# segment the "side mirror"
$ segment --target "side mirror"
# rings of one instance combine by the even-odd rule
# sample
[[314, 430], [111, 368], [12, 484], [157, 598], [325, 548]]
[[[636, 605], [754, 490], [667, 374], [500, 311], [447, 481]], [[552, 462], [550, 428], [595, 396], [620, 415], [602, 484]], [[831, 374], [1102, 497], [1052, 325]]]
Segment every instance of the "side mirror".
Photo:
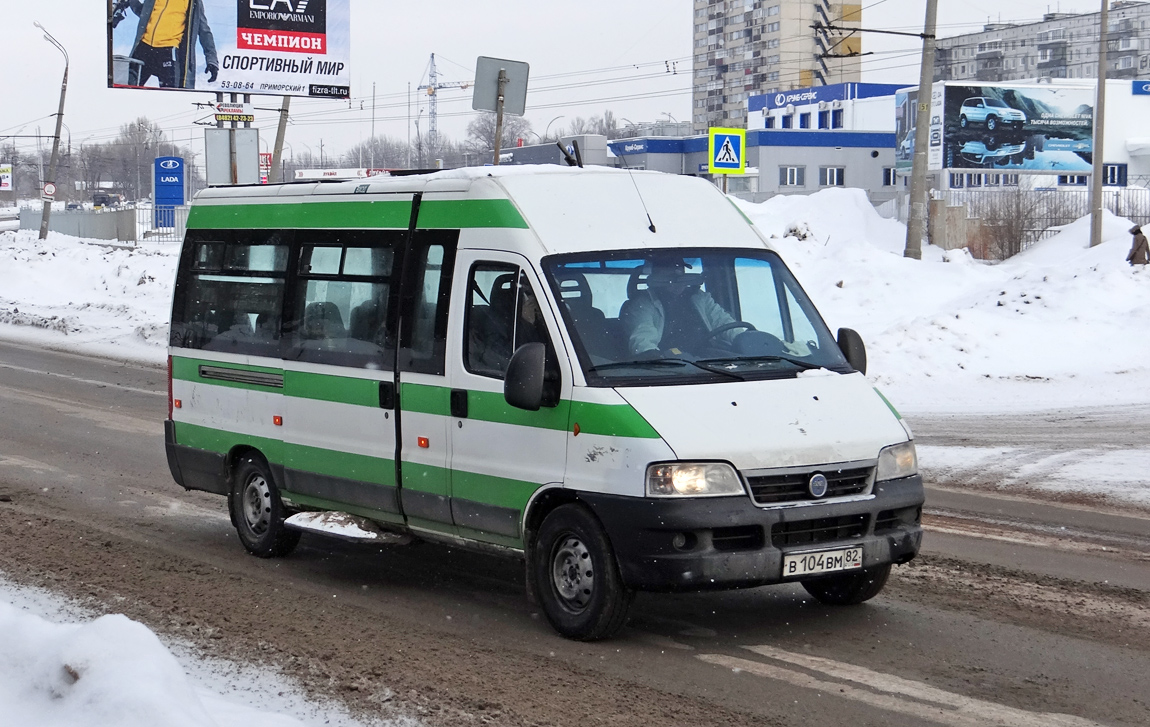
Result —
[[841, 327], [838, 331], [837, 344], [850, 365], [859, 372], [865, 374], [867, 367], [867, 361], [864, 343], [860, 335], [852, 329]]
[[516, 350], [507, 367], [504, 380], [504, 398], [511, 406], [530, 411], [538, 411], [542, 406], [545, 380], [546, 348], [543, 343], [526, 343]]

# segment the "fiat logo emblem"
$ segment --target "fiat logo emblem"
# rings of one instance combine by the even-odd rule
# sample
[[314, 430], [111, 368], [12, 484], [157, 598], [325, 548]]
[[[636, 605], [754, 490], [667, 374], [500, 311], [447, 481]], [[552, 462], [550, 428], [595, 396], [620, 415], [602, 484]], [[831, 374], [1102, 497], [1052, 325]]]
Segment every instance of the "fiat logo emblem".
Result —
[[818, 473], [810, 478], [808, 485], [809, 493], [815, 498], [820, 498], [827, 494], [828, 488], [828, 481], [824, 474]]

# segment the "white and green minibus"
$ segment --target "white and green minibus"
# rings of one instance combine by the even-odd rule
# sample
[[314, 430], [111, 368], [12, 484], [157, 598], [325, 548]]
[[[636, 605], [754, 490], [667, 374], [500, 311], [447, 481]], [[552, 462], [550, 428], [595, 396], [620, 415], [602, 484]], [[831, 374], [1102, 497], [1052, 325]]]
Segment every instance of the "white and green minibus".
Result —
[[529, 593], [559, 633], [575, 639], [602, 639], [623, 626], [634, 591], [687, 591], [796, 582], [826, 604], [859, 604], [880, 592], [893, 565], [911, 560], [920, 549], [923, 490], [911, 433], [893, 407], [866, 380], [863, 342], [848, 328], [833, 336], [783, 261], [741, 212], [705, 180], [649, 172], [549, 167], [470, 169], [339, 182], [207, 189], [192, 204], [176, 282], [171, 325], [167, 457], [174, 480], [185, 488], [223, 494], [243, 546], [258, 557], [286, 556], [305, 530], [347, 533], [332, 523], [354, 523], [355, 538], [439, 540], [525, 559]]

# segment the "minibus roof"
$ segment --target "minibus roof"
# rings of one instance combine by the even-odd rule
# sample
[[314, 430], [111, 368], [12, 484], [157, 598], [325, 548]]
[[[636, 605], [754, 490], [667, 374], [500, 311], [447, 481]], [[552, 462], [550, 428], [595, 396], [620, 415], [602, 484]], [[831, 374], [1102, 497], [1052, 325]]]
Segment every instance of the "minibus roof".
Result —
[[[195, 205], [334, 203], [368, 203], [387, 196], [422, 193], [424, 201], [509, 200], [515, 208], [489, 226], [531, 229], [540, 246], [538, 255], [631, 249], [681, 247], [736, 247], [766, 248], [767, 244], [745, 215], [710, 182], [697, 178], [640, 170], [620, 170], [603, 167], [571, 168], [554, 165], [529, 165], [505, 167], [476, 167], [400, 176], [377, 176], [359, 180], [209, 188], [196, 195]], [[521, 238], [514, 247], [524, 252]]]

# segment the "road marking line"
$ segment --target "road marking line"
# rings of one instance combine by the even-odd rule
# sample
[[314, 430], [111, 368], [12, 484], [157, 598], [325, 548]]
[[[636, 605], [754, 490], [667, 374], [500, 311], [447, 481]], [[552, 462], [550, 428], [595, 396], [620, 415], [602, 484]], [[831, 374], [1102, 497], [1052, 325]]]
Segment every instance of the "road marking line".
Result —
[[751, 646], [746, 648], [758, 654], [843, 681], [828, 681], [805, 673], [774, 665], [720, 654], [702, 654], [697, 657], [706, 662], [780, 681], [793, 685], [864, 703], [877, 708], [952, 727], [985, 727], [992, 724], [1001, 727], [1100, 727], [1096, 722], [1065, 714], [1032, 712], [959, 695], [917, 682], [828, 659], [784, 651], [770, 646]]
[[5, 363], [0, 363], [0, 368], [47, 376], [51, 376], [69, 379], [81, 383], [85, 383], [127, 391], [149, 395], [162, 396], [167, 396], [166, 392], [162, 391], [149, 390], [125, 385], [90, 379], [18, 366]]

